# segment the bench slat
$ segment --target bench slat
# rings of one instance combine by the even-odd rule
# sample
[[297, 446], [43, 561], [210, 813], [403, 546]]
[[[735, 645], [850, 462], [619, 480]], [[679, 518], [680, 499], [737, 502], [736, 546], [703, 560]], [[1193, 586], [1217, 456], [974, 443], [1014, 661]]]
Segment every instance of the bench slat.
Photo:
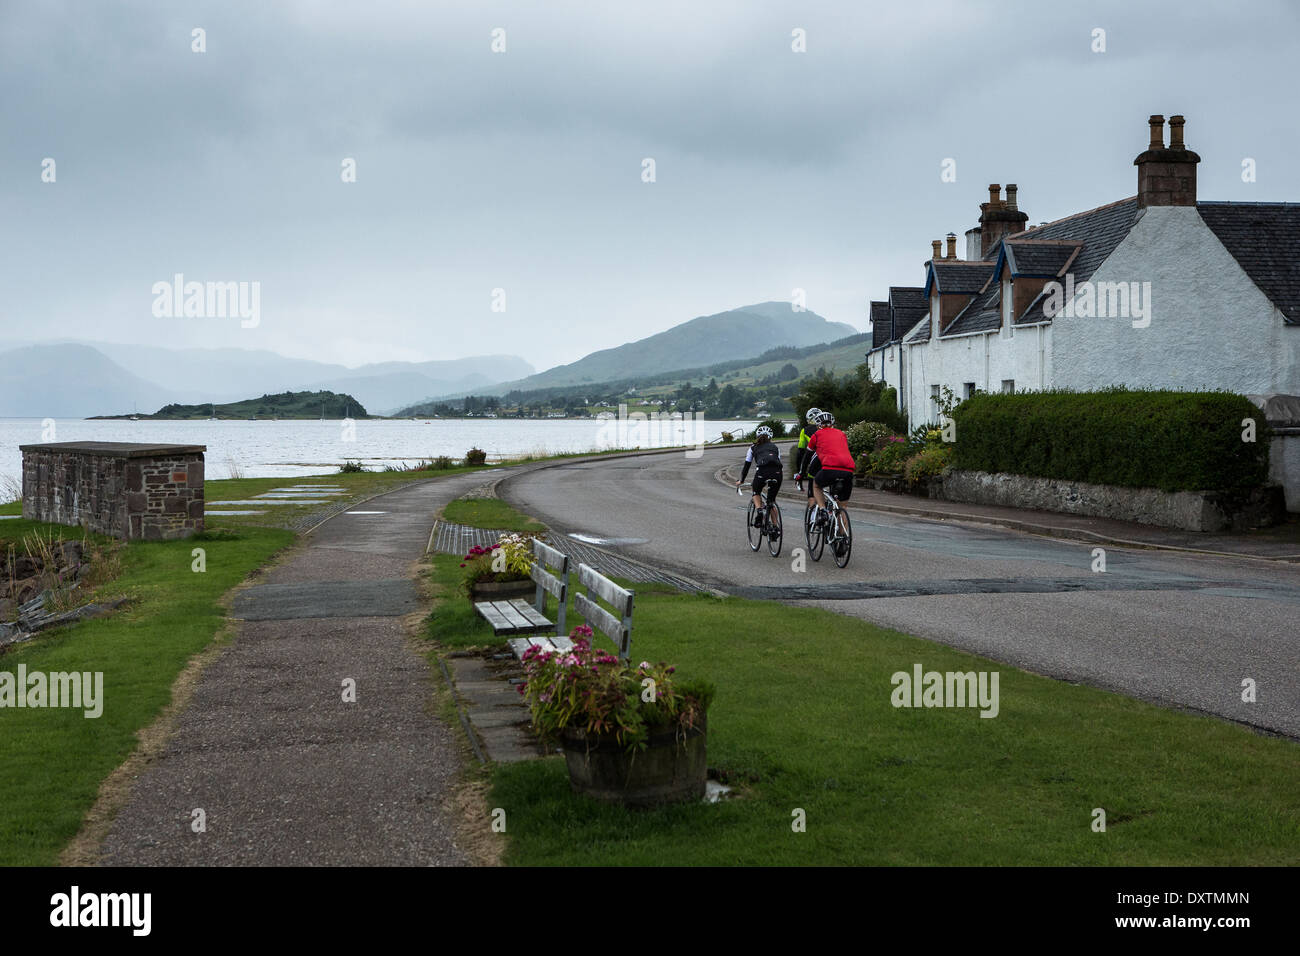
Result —
[[515, 625], [491, 602], [479, 602], [474, 605], [477, 612], [487, 620], [497, 634], [515, 632]]
[[567, 653], [573, 649], [573, 641], [567, 637], [556, 636], [549, 639], [556, 650], [562, 653]]
[[520, 598], [509, 602], [511, 607], [531, 624], [548, 628], [553, 628], [554, 624], [542, 614], [530, 603], [525, 599]]
[[535, 537], [533, 541], [535, 559], [560, 570], [561, 575], [567, 571], [568, 555], [546, 544]]
[[578, 572], [580, 584], [614, 607], [615, 613], [621, 617], [626, 617], [631, 613], [633, 592], [617, 585], [586, 564], [579, 564]]
[[556, 649], [548, 638], [542, 637], [530, 638], [532, 645], [537, 647], [544, 653], [557, 651]]
[[512, 651], [517, 659], [521, 659], [523, 655], [531, 645], [531, 641], [527, 638], [512, 638], [508, 643]]
[[625, 653], [627, 646], [627, 632], [620, 619], [616, 617], [582, 594], [574, 594], [575, 609], [590, 625], [604, 633], [613, 641], [621, 654]]
[[508, 602], [494, 602], [494, 608], [508, 620], [513, 632], [519, 634], [532, 634], [551, 627], [550, 622], [543, 619], [543, 623], [539, 624], [525, 616]]
[[566, 600], [567, 582], [561, 577], [557, 577], [544, 569], [540, 562], [535, 562], [530, 570], [530, 576], [532, 580], [560, 601]]

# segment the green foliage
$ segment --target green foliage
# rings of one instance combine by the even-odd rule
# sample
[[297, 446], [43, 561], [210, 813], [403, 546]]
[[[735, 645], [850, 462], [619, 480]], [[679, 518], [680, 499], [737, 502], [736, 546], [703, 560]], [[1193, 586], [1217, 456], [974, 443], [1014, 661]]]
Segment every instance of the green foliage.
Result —
[[[786, 422], [773, 418], [769, 418], [760, 422], [755, 428], [756, 433], [757, 428], [765, 425], [771, 428], [774, 439], [779, 439], [787, 436], [787, 431]], [[753, 441], [753, 433], [748, 437]]]
[[498, 543], [486, 548], [477, 545], [472, 547], [462, 563], [462, 590], [467, 594], [474, 585], [487, 582], [499, 583], [528, 580], [534, 560], [532, 552], [532, 538], [519, 533], [503, 533], [499, 537]]
[[287, 391], [276, 395], [265, 394], [261, 397], [223, 404], [206, 403], [189, 405], [169, 404], [154, 414], [139, 417], [154, 419], [207, 419], [212, 415], [224, 419], [244, 419], [254, 416], [288, 419], [313, 419], [324, 417], [335, 419], [350, 417], [356, 419], [369, 417], [362, 405], [351, 394], [328, 391]]
[[629, 750], [646, 749], [650, 732], [662, 729], [688, 730], [700, 723], [716, 691], [709, 681], [675, 682], [675, 667], [643, 660], [638, 666], [592, 646], [593, 630], [584, 624], [572, 630], [573, 650], [563, 653], [531, 647], [522, 656], [527, 679], [520, 689], [529, 707], [534, 730], [544, 739], [557, 739], [566, 728], [582, 729], [591, 734], [612, 736]]
[[904, 462], [903, 469], [904, 477], [912, 484], [927, 478], [937, 476], [950, 465], [953, 453], [953, 443], [929, 443], [923, 448]]
[[807, 410], [813, 406], [830, 411], [835, 415], [837, 422], [846, 424], [863, 421], [882, 422], [895, 431], [905, 431], [907, 427], [906, 415], [898, 410], [896, 390], [872, 378], [868, 365], [860, 364], [852, 375], [837, 379], [824, 369], [803, 380], [798, 393], [790, 398], [800, 421], [804, 421]]
[[863, 421], [850, 426], [845, 429], [845, 435], [850, 453], [855, 460], [876, 450], [884, 439], [893, 434], [893, 430], [886, 424], [876, 421]]
[[[1270, 431], [1261, 411], [1245, 397], [1226, 392], [1132, 391], [1120, 388], [1096, 392], [1057, 391], [975, 395], [954, 409], [957, 439], [953, 467], [1131, 487], [1151, 487], [1170, 492], [1184, 490], [1246, 490], [1263, 484], [1267, 478]], [[1244, 419], [1256, 422], [1256, 441], [1243, 441]]]
[[892, 475], [902, 473], [905, 461], [917, 451], [902, 436], [888, 436], [879, 449], [862, 458], [857, 458], [859, 474]]
[[339, 474], [362, 473], [366, 471], [360, 461], [345, 460], [339, 469]]

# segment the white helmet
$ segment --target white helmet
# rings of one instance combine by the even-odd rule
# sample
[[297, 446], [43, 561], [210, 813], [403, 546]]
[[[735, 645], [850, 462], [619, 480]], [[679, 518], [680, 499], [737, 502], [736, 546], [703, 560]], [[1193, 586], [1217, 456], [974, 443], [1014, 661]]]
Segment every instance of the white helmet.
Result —
[[807, 424], [815, 424], [818, 418], [822, 414], [821, 409], [814, 407], [808, 409], [805, 417]]
[[832, 413], [828, 411], [821, 411], [817, 418], [817, 425], [822, 428], [826, 428], [833, 427], [835, 423], [835, 419]]
[[756, 430], [755, 434], [756, 438], [764, 438], [771, 439], [773, 436], [773, 431], [769, 426], [761, 425]]

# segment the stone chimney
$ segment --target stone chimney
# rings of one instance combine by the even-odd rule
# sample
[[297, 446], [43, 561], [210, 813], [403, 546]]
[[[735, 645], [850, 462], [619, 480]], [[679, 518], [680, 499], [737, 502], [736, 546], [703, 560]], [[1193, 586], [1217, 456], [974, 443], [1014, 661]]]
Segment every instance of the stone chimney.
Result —
[[949, 233], [946, 237], [947, 246], [946, 259], [953, 260], [957, 259], [956, 246], [957, 236], [953, 233]]
[[1024, 231], [1028, 220], [1027, 214], [1018, 210], [1016, 203], [1016, 184], [1009, 184], [1007, 188], [1007, 200], [1001, 199], [1001, 184], [989, 184], [989, 202], [981, 204], [981, 214], [979, 222], [981, 243], [980, 250], [980, 258], [984, 257], [1003, 237]]
[[1163, 138], [1164, 116], [1156, 114], [1149, 117], [1150, 139], [1148, 148], [1133, 161], [1138, 168], [1138, 208], [1143, 209], [1152, 206], [1196, 206], [1196, 173], [1199, 155], [1187, 149], [1183, 140], [1184, 117], [1178, 114], [1169, 118], [1170, 142], [1166, 149]]
[[937, 262], [942, 258], [941, 249], [942, 241], [937, 239], [932, 241], [932, 255], [931, 260]]

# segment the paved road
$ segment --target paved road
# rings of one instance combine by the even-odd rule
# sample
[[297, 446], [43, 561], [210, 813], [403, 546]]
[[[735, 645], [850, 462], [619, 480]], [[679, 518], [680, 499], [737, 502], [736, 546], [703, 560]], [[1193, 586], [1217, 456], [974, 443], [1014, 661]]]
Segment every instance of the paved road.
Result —
[[[790, 530], [780, 559], [750, 552], [745, 539], [744, 500], [715, 479], [718, 471], [743, 457], [734, 449], [718, 449], [693, 460], [678, 454], [576, 463], [520, 474], [499, 486], [500, 495], [561, 531], [582, 533], [641, 560], [694, 578], [730, 593], [788, 599], [849, 614], [1036, 672], [1226, 717], [1300, 738], [1300, 572], [1294, 564], [1107, 547], [1105, 574], [1092, 572], [1094, 545], [1044, 538], [1007, 530], [854, 509], [854, 553], [847, 569], [837, 569], [828, 554], [801, 573], [792, 569], [791, 549], [803, 543], [797, 530], [803, 500], [788, 481], [782, 500]], [[1242, 702], [1242, 681], [1248, 677], [1257, 683], [1257, 703]]]
[[[432, 691], [429, 663], [408, 643], [402, 617], [420, 609], [412, 581], [413, 564], [424, 552], [436, 512], [448, 501], [483, 483], [483, 475], [469, 474], [408, 486], [357, 506], [323, 524], [289, 560], [269, 572], [264, 582], [239, 594], [233, 615], [243, 620], [236, 642], [206, 669], [164, 752], [137, 780], [104, 845], [104, 862], [111, 865], [462, 865], [468, 861], [454, 839], [454, 822], [443, 805], [462, 762], [451, 730], [429, 711]], [[191, 825], [194, 808], [205, 810], [207, 831], [196, 834]], [[343, 702], [342, 681], [355, 680], [356, 702]]]

